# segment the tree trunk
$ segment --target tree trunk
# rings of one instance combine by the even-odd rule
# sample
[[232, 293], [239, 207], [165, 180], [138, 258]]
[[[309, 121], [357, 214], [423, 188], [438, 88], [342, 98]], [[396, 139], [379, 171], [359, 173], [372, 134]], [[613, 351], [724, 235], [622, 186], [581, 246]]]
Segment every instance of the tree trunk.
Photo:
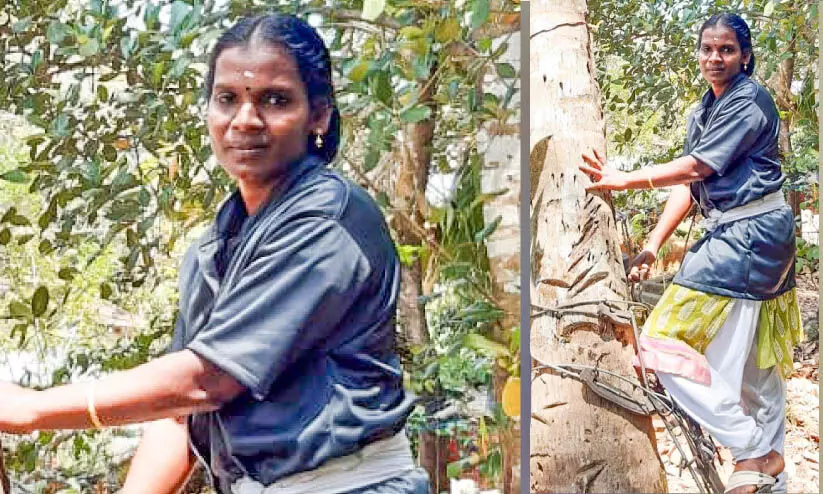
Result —
[[[797, 108], [791, 90], [791, 85], [794, 80], [796, 45], [796, 40], [792, 39], [788, 44], [785, 50], [792, 55], [779, 63], [774, 73], [765, 83], [775, 96], [775, 102], [779, 111], [789, 116], [788, 119], [781, 118], [779, 135], [778, 140], [781, 157], [784, 160], [793, 154], [793, 149], [791, 138], [793, 123], [791, 116], [796, 114]], [[788, 202], [792, 208], [793, 216], [798, 216], [800, 212], [800, 192], [796, 190], [788, 190]], [[796, 228], [797, 235], [801, 234], [802, 225], [798, 224]]]
[[[401, 158], [393, 179], [393, 201], [395, 213], [391, 215], [391, 225], [397, 236], [396, 241], [404, 245], [420, 245], [424, 242], [426, 209], [425, 195], [431, 160], [435, 121], [433, 110], [430, 119], [403, 126], [401, 145]], [[424, 295], [423, 284], [425, 270], [419, 258], [410, 266], [403, 266], [401, 274], [401, 290], [397, 308], [397, 319], [407, 344], [413, 346], [425, 345], [430, 341], [424, 307], [418, 300]], [[422, 433], [419, 438], [418, 462], [428, 473], [435, 493], [448, 489], [447, 464], [448, 439], [427, 431]], [[421, 87], [427, 88], [419, 97], [420, 103], [435, 107], [432, 98], [433, 82], [421, 81]], [[432, 67], [430, 74], [435, 78], [436, 68]]]
[[[605, 150], [604, 123], [586, 24], [586, 0], [546, 0], [531, 2], [530, 160], [532, 233], [531, 266], [532, 271], [531, 300], [533, 305], [549, 308], [580, 301], [627, 298], [627, 288], [621, 260], [616, 223], [609, 196], [587, 194], [583, 188], [590, 180], [577, 169], [582, 151], [593, 149]], [[666, 490], [665, 474], [656, 451], [652, 419], [631, 413], [599, 397], [577, 381], [539, 370], [532, 380], [530, 487], [531, 492], [662, 492]], [[630, 326], [603, 318], [568, 315], [560, 318], [540, 317], [533, 320], [530, 337], [532, 355], [538, 362], [586, 364], [628, 376], [636, 376], [632, 366], [634, 336]]]
[[11, 494], [10, 483], [4, 463], [4, 453], [2, 445], [2, 442], [0, 442], [0, 494]]
[[[484, 168], [482, 174], [482, 193], [506, 192], [496, 196], [484, 205], [484, 220], [486, 224], [493, 222], [498, 216], [502, 218], [496, 230], [486, 241], [486, 245], [492, 281], [492, 294], [499, 303], [504, 315], [493, 337], [497, 341], [506, 342], [512, 337], [512, 329], [520, 325], [520, 235], [519, 214], [520, 192], [520, 157], [519, 112], [503, 125], [492, 122], [479, 131], [488, 135], [488, 144], [484, 154]], [[520, 494], [519, 475], [520, 463], [520, 436], [519, 417], [513, 418], [512, 427], [507, 427], [500, 439], [503, 453], [504, 494]], [[515, 67], [520, 67], [520, 34], [515, 32], [509, 41], [509, 48], [501, 61], [510, 63]], [[501, 404], [503, 388], [510, 375], [507, 370], [495, 366], [493, 384], [495, 400]], [[491, 86], [487, 82], [485, 90], [503, 96], [507, 88]]]

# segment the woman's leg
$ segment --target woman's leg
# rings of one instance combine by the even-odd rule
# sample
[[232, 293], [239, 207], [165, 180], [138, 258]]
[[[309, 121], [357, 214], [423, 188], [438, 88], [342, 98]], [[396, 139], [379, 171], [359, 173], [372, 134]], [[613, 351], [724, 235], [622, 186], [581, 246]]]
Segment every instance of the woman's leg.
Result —
[[[748, 413], [763, 430], [762, 442], [780, 455], [784, 457], [786, 385], [777, 368], [759, 369], [756, 364], [755, 349], [750, 354], [744, 371], [742, 393], [742, 402]], [[780, 491], [786, 490], [787, 476], [784, 471], [777, 478], [777, 483], [773, 489]], [[742, 460], [746, 458], [736, 458]]]
[[754, 341], [761, 301], [736, 300], [725, 322], [706, 349], [705, 355], [710, 368], [711, 385], [703, 385], [686, 378], [662, 372], [657, 373], [659, 380], [679, 406], [722, 444], [730, 449], [735, 458], [753, 458], [767, 454], [771, 449], [770, 442], [764, 441], [764, 429], [741, 405], [744, 369]]

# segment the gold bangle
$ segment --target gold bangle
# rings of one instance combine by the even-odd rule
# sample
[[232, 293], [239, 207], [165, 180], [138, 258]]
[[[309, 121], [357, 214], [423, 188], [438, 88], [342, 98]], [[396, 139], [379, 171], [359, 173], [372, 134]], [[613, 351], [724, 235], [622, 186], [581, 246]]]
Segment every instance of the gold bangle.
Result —
[[651, 176], [648, 177], [648, 182], [651, 188], [652, 189], [656, 189], [656, 188], [653, 183], [652, 180]]
[[87, 407], [89, 416], [92, 423], [96, 429], [101, 429], [105, 428], [97, 414], [95, 404], [95, 384], [96, 383], [92, 382], [88, 390], [87, 397]]

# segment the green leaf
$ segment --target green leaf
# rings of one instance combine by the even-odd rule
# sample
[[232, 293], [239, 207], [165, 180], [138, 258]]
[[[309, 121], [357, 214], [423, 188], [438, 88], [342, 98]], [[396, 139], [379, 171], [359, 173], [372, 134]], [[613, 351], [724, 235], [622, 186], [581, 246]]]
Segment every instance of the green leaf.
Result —
[[[18, 348], [23, 348], [25, 343], [28, 327], [29, 325], [26, 323], [21, 323], [15, 325], [12, 329], [10, 336], [13, 339], [15, 335], [19, 333], [19, 336], [17, 344]], [[26, 456], [26, 467], [28, 471], [33, 471], [37, 462], [37, 458], [35, 454]], [[35, 450], [31, 450], [34, 452]]]
[[417, 39], [423, 37], [426, 33], [422, 28], [415, 26], [406, 26], [399, 30], [398, 33], [399, 36], [410, 40], [413, 39]]
[[375, 168], [379, 162], [380, 154], [380, 150], [375, 147], [371, 147], [367, 152], [364, 158], [364, 163], [363, 167], [365, 172], [369, 172]]
[[28, 319], [31, 315], [31, 310], [29, 306], [19, 301], [11, 301], [8, 306], [10, 315], [14, 318], [19, 319]]
[[435, 31], [435, 40], [441, 43], [445, 43], [456, 39], [460, 33], [460, 25], [457, 19], [453, 18], [448, 18], [438, 25]]
[[57, 21], [52, 21], [49, 25], [47, 29], [47, 36], [50, 43], [55, 44], [60, 44], [64, 40], [68, 33], [66, 25]]
[[80, 56], [87, 57], [91, 57], [99, 53], [100, 45], [97, 39], [93, 38], [89, 38], [86, 42], [80, 45], [78, 52]]
[[46, 239], [42, 239], [38, 247], [38, 250], [41, 255], [46, 256], [54, 250], [54, 249], [50, 241]]
[[402, 265], [407, 266], [412, 266], [419, 256], [422, 250], [422, 246], [418, 245], [412, 245], [400, 244], [395, 246], [398, 254], [398, 257]]
[[451, 462], [447, 464], [447, 477], [450, 479], [459, 477], [462, 473], [464, 469], [464, 463], [461, 459], [457, 461]]
[[29, 178], [26, 173], [18, 169], [15, 169], [0, 175], [0, 179], [13, 183], [24, 184], [29, 182]]
[[70, 267], [66, 267], [59, 270], [58, 274], [58, 278], [65, 281], [70, 281], [80, 272], [76, 268]]
[[49, 299], [49, 294], [48, 289], [44, 286], [39, 286], [36, 290], [32, 298], [31, 303], [32, 310], [31, 310], [33, 317], [39, 317], [43, 315], [46, 311], [48, 305]]
[[192, 10], [191, 6], [182, 1], [178, 0], [172, 4], [169, 20], [169, 29], [172, 33], [176, 33], [188, 14]]
[[26, 234], [18, 237], [17, 240], [18, 245], [24, 245], [30, 241], [34, 236], [33, 234]]
[[372, 92], [377, 99], [387, 106], [391, 106], [391, 101], [393, 93], [389, 75], [386, 70], [381, 70], [375, 74], [375, 75], [372, 79]]
[[511, 64], [507, 63], [496, 63], [495, 65], [498, 75], [503, 78], [512, 78], [516, 77], [517, 73], [515, 69]]
[[169, 73], [169, 77], [173, 79], [177, 79], [184, 74], [186, 69], [188, 68], [192, 61], [190, 57], [183, 55], [175, 61]]
[[502, 220], [502, 216], [497, 216], [492, 222], [488, 224], [480, 231], [475, 234], [475, 243], [481, 243], [496, 230]]
[[0, 233], [0, 245], [7, 245], [11, 240], [12, 236], [10, 231], [8, 228], [4, 228]]
[[120, 45], [121, 53], [124, 59], [128, 59], [132, 53], [135, 45], [137, 41], [128, 36], [120, 39]]
[[69, 119], [68, 115], [62, 113], [56, 117], [49, 127], [52, 134], [57, 137], [67, 137], [69, 134]]
[[352, 67], [347, 76], [353, 82], [357, 83], [362, 82], [368, 73], [370, 66], [369, 62], [365, 61], [361, 61], [353, 67]]
[[29, 220], [24, 216], [17, 214], [15, 214], [8, 217], [7, 221], [12, 225], [17, 226], [30, 226], [31, 224]]
[[13, 32], [18, 33], [22, 33], [28, 30], [31, 25], [31, 18], [24, 18], [12, 24], [12, 28]]
[[427, 106], [423, 105], [416, 105], [402, 112], [400, 116], [401, 121], [408, 123], [415, 123], [420, 122], [427, 119], [431, 116], [431, 108]]
[[768, 17], [772, 15], [774, 11], [775, 7], [775, 5], [774, 1], [770, 0], [765, 6], [763, 12], [764, 16]]
[[504, 345], [489, 339], [480, 334], [474, 333], [469, 333], [464, 336], [463, 343], [465, 346], [491, 356], [496, 357], [506, 357], [511, 356], [509, 349]]
[[112, 289], [110, 285], [109, 284], [104, 282], [100, 284], [100, 294], [101, 298], [107, 300], [111, 297], [112, 293]]
[[489, 7], [488, 0], [472, 0], [471, 21], [471, 25], [472, 29], [477, 29], [485, 23], [489, 14]]
[[152, 71], [152, 82], [154, 86], [160, 86], [164, 72], [165, 68], [165, 62], [162, 60], [154, 64]]
[[368, 21], [373, 21], [377, 19], [383, 12], [386, 4], [385, 0], [364, 0], [363, 5], [361, 16], [364, 19]]

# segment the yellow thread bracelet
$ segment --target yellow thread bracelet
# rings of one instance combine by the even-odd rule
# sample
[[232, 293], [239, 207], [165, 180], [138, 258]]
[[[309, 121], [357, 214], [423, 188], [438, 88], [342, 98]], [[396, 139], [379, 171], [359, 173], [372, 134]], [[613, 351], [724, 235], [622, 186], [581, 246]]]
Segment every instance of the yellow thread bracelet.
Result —
[[91, 383], [91, 384], [88, 390], [87, 399], [87, 404], [88, 412], [90, 419], [92, 423], [96, 429], [101, 429], [105, 427], [100, 420], [97, 414], [95, 404], [95, 383]]

